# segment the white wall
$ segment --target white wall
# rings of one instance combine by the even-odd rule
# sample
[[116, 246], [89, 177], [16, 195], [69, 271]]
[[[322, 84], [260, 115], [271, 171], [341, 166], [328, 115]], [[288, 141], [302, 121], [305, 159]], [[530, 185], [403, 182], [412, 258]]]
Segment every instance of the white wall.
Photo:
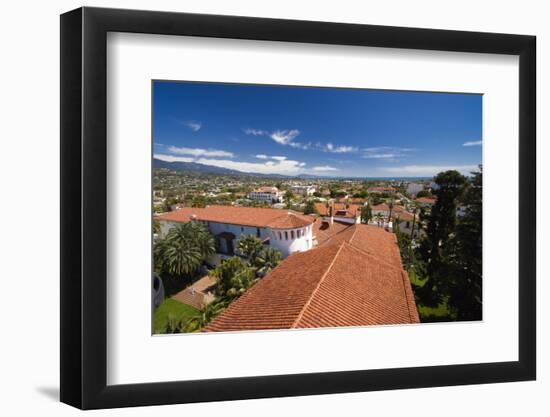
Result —
[[[75, 410], [57, 402], [59, 370], [59, 316], [59, 187], [59, 127], [59, 13], [82, 5], [165, 10], [393, 25], [532, 34], [538, 35], [538, 71], [539, 202], [539, 209], [550, 206], [548, 186], [550, 167], [540, 162], [550, 159], [550, 144], [539, 139], [550, 135], [548, 118], [540, 117], [549, 109], [550, 85], [548, 81], [550, 50], [550, 31], [547, 2], [530, 0], [520, 2], [464, 0], [460, 2], [394, 0], [390, 2], [370, 2], [314, 0], [310, 1], [281, 0], [260, 2], [253, 0], [190, 0], [183, 2], [176, 0], [103, 0], [42, 2], [30, 0], [25, 2], [5, 2], [2, 11], [4, 18], [0, 26], [2, 47], [2, 144], [0, 170], [3, 194], [20, 204], [0, 204], [0, 213], [5, 221], [1, 243], [2, 276], [10, 278], [10, 294], [14, 292], [19, 296], [3, 297], [0, 309], [3, 325], [0, 365], [2, 371], [0, 412], [5, 415], [82, 415]], [[544, 269], [539, 268], [539, 353], [539, 381], [531, 382], [307, 397], [100, 411], [92, 413], [98, 416], [163, 416], [189, 414], [205, 416], [253, 416], [308, 415], [325, 416], [358, 414], [424, 416], [429, 408], [448, 417], [470, 415], [517, 415], [548, 416], [549, 407], [547, 394], [550, 390], [550, 362], [544, 353], [550, 350], [550, 327], [547, 323], [550, 313], [550, 303], [542, 303], [550, 294], [550, 283], [545, 277]], [[550, 222], [541, 222], [539, 226], [539, 261], [550, 249]], [[414, 353], [414, 347], [406, 347], [404, 351]], [[36, 221], [38, 211], [41, 221]], [[335, 349], [343, 348], [336, 343]]]
[[[285, 258], [286, 257], [295, 252], [300, 252], [308, 250], [313, 247], [312, 240], [312, 226], [310, 226], [294, 229], [278, 230], [276, 229], [270, 230], [271, 237], [270, 241], [270, 245], [276, 249], [280, 250]], [[300, 237], [298, 237], [298, 231], [300, 231]], [[294, 233], [294, 239], [292, 239], [292, 233]], [[281, 235], [281, 239], [279, 239], [279, 232]]]

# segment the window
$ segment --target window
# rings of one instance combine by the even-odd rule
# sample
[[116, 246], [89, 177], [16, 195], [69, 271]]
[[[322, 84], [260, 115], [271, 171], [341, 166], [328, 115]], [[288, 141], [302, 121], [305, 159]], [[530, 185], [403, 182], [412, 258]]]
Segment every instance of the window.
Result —
[[281, 232], [278, 232], [278, 239], [281, 240], [282, 240], [282, 236]]
[[283, 232], [285, 233], [285, 240], [288, 240], [288, 232], [287, 231]]
[[241, 232], [244, 232], [244, 227], [241, 227]]
[[300, 229], [299, 229], [295, 232], [297, 233], [297, 237], [300, 238], [301, 233], [300, 235]]
[[294, 240], [295, 238], [295, 234], [293, 229], [291, 232], [291, 239]]
[[257, 228], [256, 230], [256, 234], [259, 239], [260, 237], [260, 228]]

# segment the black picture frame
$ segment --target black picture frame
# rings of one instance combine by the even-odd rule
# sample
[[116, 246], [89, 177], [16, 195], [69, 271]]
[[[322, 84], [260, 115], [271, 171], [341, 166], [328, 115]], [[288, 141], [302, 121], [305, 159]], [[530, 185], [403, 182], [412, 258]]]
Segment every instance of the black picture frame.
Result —
[[[533, 380], [536, 376], [536, 133], [535, 129], [536, 87], [536, 38], [532, 36], [303, 21], [96, 8], [84, 7], [61, 15], [61, 362], [61, 401], [79, 408], [88, 409], [276, 397]], [[121, 32], [362, 46], [517, 55], [519, 59], [519, 215], [522, 220], [519, 232], [519, 361], [507, 362], [267, 376], [107, 386], [107, 317], [106, 306], [107, 180], [106, 42], [108, 32]]]

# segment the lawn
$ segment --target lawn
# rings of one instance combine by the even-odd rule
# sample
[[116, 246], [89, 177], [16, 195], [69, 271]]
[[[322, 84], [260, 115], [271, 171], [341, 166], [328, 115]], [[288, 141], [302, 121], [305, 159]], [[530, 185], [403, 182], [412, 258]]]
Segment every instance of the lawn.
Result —
[[162, 333], [166, 325], [169, 314], [173, 314], [178, 320], [182, 318], [186, 320], [194, 316], [200, 311], [193, 307], [175, 300], [169, 298], [164, 300], [155, 312], [153, 323], [154, 333]]
[[[435, 307], [430, 307], [417, 304], [417, 307], [421, 322], [425, 323], [432, 322], [446, 322], [455, 320], [452, 316], [450, 312], [446, 301], [445, 301]], [[409, 276], [411, 283], [418, 287], [423, 287], [426, 281], [417, 276], [415, 271], [412, 268], [409, 272]]]

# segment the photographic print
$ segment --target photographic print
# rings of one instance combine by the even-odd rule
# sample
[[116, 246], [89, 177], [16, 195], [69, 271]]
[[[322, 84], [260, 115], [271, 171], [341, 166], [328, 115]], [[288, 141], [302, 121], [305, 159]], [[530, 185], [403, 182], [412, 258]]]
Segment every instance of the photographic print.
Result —
[[414, 324], [482, 320], [482, 94], [216, 83], [154, 80], [152, 86], [153, 187], [152, 192], [153, 239], [152, 310], [153, 334], [195, 333]]

